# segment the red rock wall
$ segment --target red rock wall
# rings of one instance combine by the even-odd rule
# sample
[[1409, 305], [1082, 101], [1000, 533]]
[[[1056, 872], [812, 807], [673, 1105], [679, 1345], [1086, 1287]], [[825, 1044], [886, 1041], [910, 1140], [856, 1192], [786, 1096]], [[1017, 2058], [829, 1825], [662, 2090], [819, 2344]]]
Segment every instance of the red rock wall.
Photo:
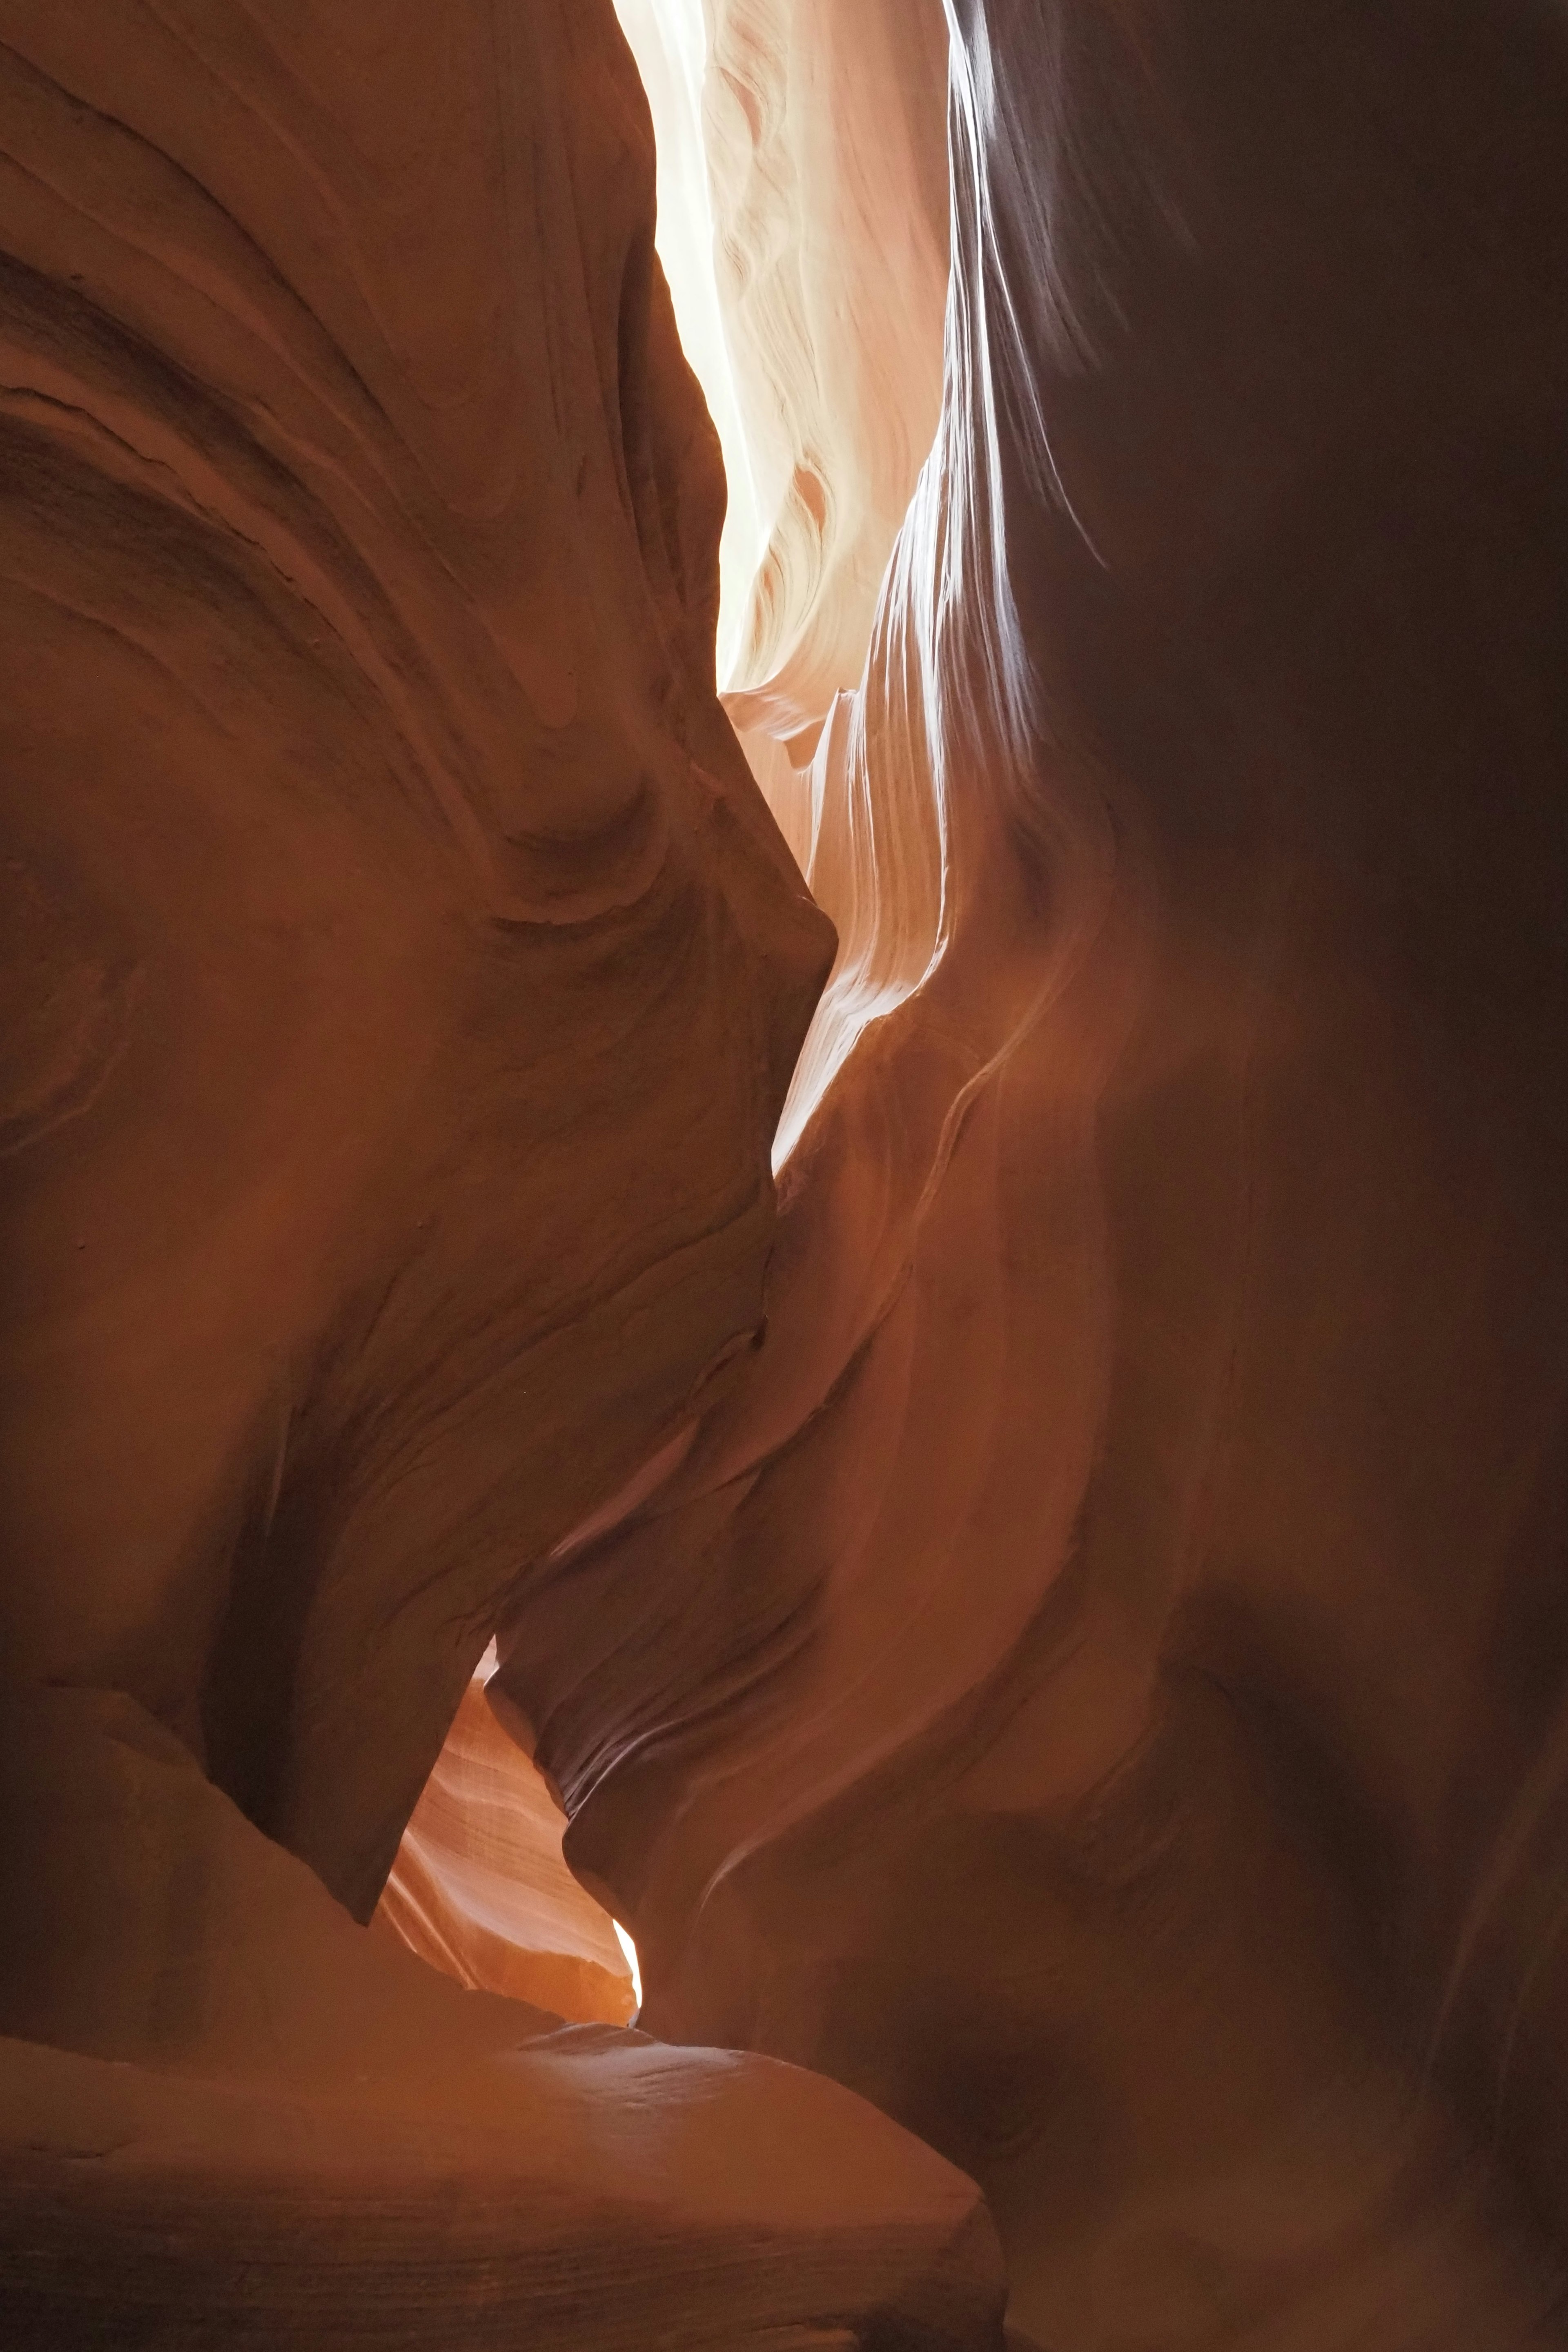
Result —
[[[710, 1367], [754, 1329], [772, 1215], [765, 1144], [827, 946], [711, 696], [713, 545], [722, 487], [651, 260], [647, 116], [611, 17], [517, 7], [499, 54], [487, 13], [424, 21], [104, 4], [85, 12], [5, 10], [6, 777], [7, 970], [16, 1039], [5, 1199], [16, 1307], [5, 1330], [7, 1549], [41, 1566], [12, 1585], [3, 1633], [11, 1674], [127, 1687], [205, 1750], [220, 1782], [366, 1911], [510, 1577], [635, 1465]], [[514, 153], [539, 151], [534, 192], [510, 195]], [[565, 1443], [589, 1392], [607, 1417]]]
[[1007, 2251], [1014, 2323], [1044, 2345], [1520, 2345], [1558, 2340], [1564, 2216], [1564, 1308], [1568, 475], [1563, 465], [1566, 48], [1556, 11], [973, 1], [955, 11], [954, 268], [940, 459], [910, 516], [821, 825], [839, 828], [840, 999], [784, 1177], [765, 1349], [709, 1414], [663, 1490], [515, 1606], [502, 1669], [574, 1816], [566, 1849], [637, 1934], [653, 2031], [767, 2049], [837, 2074], [928, 2137], [983, 2182]]
[[0, 2337], [8, 2347], [463, 2345], [994, 2344], [1000, 2297], [993, 2234], [971, 2183], [839, 2088], [759, 2059], [678, 2051], [460, 1989], [363, 1927], [506, 1592], [727, 1380], [756, 1342], [773, 1222], [770, 1136], [831, 946], [714, 698], [711, 651], [721, 479], [652, 255], [653, 155], [646, 110], [607, 0], [217, 5], [214, 0], [0, 0]]
[[[896, 549], [860, 689], [836, 705], [813, 779], [812, 877], [842, 944], [794, 1100], [776, 1220], [767, 1149], [829, 950], [711, 691], [718, 479], [651, 257], [649, 133], [606, 0], [443, 8], [0, 0], [0, 549], [5, 999], [0, 1791], [0, 2318], [21, 2345], [186, 2342], [994, 2346], [1001, 2235], [1015, 2328], [1040, 2347], [1520, 2347], [1561, 2340], [1563, 2234], [1565, 997], [1564, 35], [1544, 6], [964, 0], [953, 8], [953, 271], [939, 446]], [[360, 1927], [497, 1618], [505, 1697], [573, 1815], [567, 1858], [637, 1935], [656, 2042], [461, 1990]]]

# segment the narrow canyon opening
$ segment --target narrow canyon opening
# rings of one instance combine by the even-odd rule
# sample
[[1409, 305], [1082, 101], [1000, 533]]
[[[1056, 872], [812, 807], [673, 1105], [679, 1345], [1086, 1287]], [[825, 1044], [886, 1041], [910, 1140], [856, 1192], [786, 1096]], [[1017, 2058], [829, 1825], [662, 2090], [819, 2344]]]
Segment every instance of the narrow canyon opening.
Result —
[[[823, 835], [824, 804], [851, 800], [854, 710], [895, 543], [935, 437], [941, 402], [948, 263], [947, 26], [941, 0], [882, 0], [848, 9], [797, 0], [614, 0], [652, 116], [657, 158], [656, 244], [683, 348], [720, 441], [727, 488], [716, 636], [716, 682], [750, 765], [802, 873], [838, 921], [841, 957], [774, 1144], [779, 1167], [866, 1020], [890, 1008], [920, 974], [903, 937], [895, 856], [854, 856]], [[403, 1842], [374, 1923], [471, 1988], [510, 1993], [574, 2019], [627, 2022], [641, 1999], [636, 1946], [573, 1877], [561, 1851], [565, 1815], [530, 1755], [526, 1727], [500, 1727], [483, 1695], [495, 1667], [493, 1644], [471, 1685]]]

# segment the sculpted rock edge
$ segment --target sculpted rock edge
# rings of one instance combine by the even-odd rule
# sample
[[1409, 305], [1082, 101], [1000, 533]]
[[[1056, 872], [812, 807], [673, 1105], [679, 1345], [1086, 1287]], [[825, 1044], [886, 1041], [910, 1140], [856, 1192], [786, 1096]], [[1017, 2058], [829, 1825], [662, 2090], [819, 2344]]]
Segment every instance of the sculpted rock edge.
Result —
[[500, 1608], [563, 1536], [732, 1380], [760, 1334], [773, 1213], [769, 1142], [832, 946], [715, 701], [711, 662], [722, 476], [651, 252], [653, 160], [646, 108], [607, 0], [214, 5], [207, 0], [0, 1], [0, 979], [6, 1013], [0, 1148], [5, 1311], [0, 1339], [0, 2332], [13, 2344], [992, 2344], [1001, 2299], [994, 2237], [971, 2183], [837, 2086], [763, 2059], [674, 2051], [459, 1990], [362, 1927]]

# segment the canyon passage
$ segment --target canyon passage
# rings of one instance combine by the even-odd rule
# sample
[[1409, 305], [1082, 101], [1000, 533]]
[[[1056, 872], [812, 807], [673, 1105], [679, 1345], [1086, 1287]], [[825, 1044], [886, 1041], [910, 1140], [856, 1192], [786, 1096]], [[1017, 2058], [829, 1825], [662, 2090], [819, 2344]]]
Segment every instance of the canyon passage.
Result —
[[643, 2352], [1527, 2352], [1568, 2342], [1568, 16], [1538, 0], [0, 0], [0, 2332], [8, 2347]]

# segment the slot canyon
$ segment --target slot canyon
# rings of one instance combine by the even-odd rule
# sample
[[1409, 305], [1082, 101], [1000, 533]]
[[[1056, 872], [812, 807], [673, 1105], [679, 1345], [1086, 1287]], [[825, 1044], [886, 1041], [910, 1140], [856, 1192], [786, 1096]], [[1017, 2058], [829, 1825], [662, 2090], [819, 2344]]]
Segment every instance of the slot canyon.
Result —
[[1568, 2352], [1568, 5], [1526, 0], [0, 0], [0, 2348], [70, 2352]]

